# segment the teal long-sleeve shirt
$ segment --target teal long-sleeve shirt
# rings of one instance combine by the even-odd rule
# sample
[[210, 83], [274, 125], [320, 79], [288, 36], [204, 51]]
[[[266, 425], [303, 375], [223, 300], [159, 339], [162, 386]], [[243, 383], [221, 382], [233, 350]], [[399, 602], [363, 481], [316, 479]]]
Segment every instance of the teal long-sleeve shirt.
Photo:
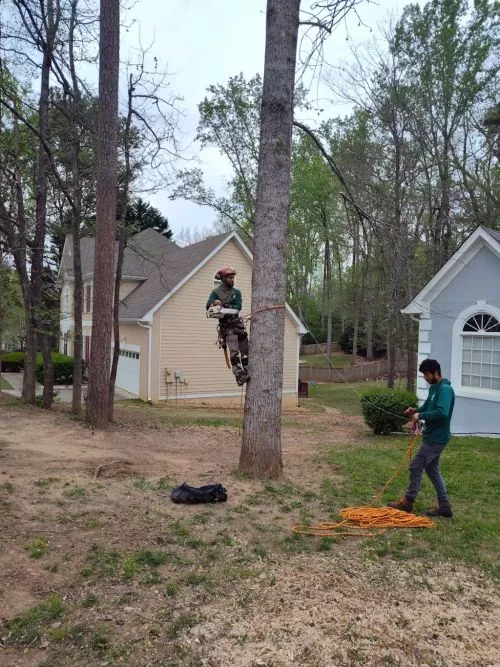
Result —
[[438, 383], [430, 385], [428, 397], [424, 403], [418, 411], [420, 419], [425, 420], [425, 429], [423, 437], [424, 442], [429, 443], [443, 444], [447, 443], [451, 436], [450, 425], [454, 407], [455, 395], [450, 383], [448, 379], [443, 379]]
[[[231, 296], [229, 302], [223, 304], [226, 307], [236, 309], [241, 312], [242, 306], [242, 296], [241, 291], [237, 288], [233, 288]], [[217, 300], [221, 300], [221, 297], [218, 295], [216, 290], [213, 290], [209, 295], [206, 307], [208, 309], [213, 302]]]

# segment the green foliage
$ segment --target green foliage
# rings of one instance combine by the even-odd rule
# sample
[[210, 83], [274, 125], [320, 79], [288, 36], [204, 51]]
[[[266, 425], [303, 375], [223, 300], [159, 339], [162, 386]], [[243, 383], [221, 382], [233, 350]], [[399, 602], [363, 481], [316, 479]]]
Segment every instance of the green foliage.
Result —
[[[63, 354], [54, 352], [52, 354], [52, 359], [54, 374], [54, 384], [59, 385], [71, 385], [73, 380], [72, 376], [73, 370], [73, 358]], [[41, 355], [37, 355], [36, 379], [39, 383], [43, 383], [44, 377], [44, 369], [43, 362]]]
[[0, 359], [2, 363], [2, 371], [8, 373], [17, 373], [22, 372], [24, 367], [25, 353], [23, 352], [5, 352], [0, 354]]
[[418, 407], [418, 400], [416, 395], [405, 390], [399, 389], [377, 388], [368, 391], [361, 397], [361, 402], [364, 419], [368, 426], [370, 426], [376, 435], [384, 434], [399, 431], [408, 418], [403, 415], [407, 407]]
[[[73, 358], [57, 352], [52, 352], [52, 360], [54, 372], [54, 384], [72, 384], [73, 362]], [[26, 356], [24, 352], [6, 352], [0, 354], [0, 358], [2, 362], [2, 371], [7, 372], [18, 373], [23, 371]], [[36, 378], [39, 383], [43, 384], [44, 377], [43, 374], [43, 362], [42, 355], [38, 354], [36, 360]]]
[[29, 610], [23, 615], [5, 624], [9, 632], [6, 643], [25, 645], [30, 644], [39, 638], [44, 627], [50, 622], [60, 617], [65, 609], [60, 596], [54, 595], [45, 602], [41, 602]]
[[133, 234], [149, 229], [154, 229], [170, 240], [172, 236], [172, 231], [169, 226], [169, 221], [154, 207], [140, 198], [136, 198], [127, 204], [126, 221], [127, 229]]
[[35, 538], [25, 545], [25, 550], [29, 552], [30, 558], [39, 559], [43, 557], [47, 553], [48, 547], [48, 540], [44, 537]]

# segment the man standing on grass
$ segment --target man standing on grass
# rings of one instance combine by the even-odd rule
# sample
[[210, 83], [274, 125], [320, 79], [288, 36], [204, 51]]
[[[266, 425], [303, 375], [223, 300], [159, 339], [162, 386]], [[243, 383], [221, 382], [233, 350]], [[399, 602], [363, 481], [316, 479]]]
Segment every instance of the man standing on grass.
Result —
[[425, 470], [436, 491], [438, 503], [434, 509], [425, 513], [429, 516], [438, 517], [452, 517], [453, 513], [447, 493], [445, 484], [439, 469], [440, 457], [451, 436], [450, 425], [454, 407], [455, 395], [449, 380], [442, 378], [440, 365], [436, 360], [426, 359], [420, 365], [419, 369], [430, 386], [427, 399], [418, 412], [413, 408], [407, 408], [406, 414], [411, 415], [412, 421], [417, 422], [422, 419], [425, 423], [422, 445], [410, 464], [409, 469], [409, 485], [406, 494], [399, 502], [387, 503], [390, 507], [412, 513], [415, 500], [421, 488], [423, 471]]

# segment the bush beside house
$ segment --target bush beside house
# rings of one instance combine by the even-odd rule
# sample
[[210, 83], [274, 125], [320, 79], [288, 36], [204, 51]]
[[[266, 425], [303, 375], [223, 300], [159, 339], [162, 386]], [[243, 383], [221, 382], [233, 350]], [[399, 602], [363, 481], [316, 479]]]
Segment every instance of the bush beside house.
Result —
[[376, 435], [388, 434], [392, 432], [400, 431], [403, 425], [408, 421], [408, 417], [404, 415], [404, 411], [409, 407], [418, 408], [418, 400], [416, 394], [400, 389], [376, 388], [367, 392], [362, 396], [361, 401], [363, 415], [366, 423], [373, 431]]
[[[72, 385], [73, 362], [73, 358], [57, 352], [52, 352], [52, 358], [54, 373], [54, 385]], [[8, 373], [18, 373], [24, 370], [25, 352], [10, 352], [0, 354], [0, 359], [2, 362], [2, 371]], [[36, 361], [36, 381], [43, 385], [43, 362], [42, 355], [38, 353]]]

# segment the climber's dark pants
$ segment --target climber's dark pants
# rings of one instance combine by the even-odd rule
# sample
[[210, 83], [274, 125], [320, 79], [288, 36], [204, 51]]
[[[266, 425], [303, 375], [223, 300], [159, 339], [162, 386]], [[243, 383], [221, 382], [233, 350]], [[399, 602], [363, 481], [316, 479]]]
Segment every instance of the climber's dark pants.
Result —
[[248, 355], [249, 347], [248, 336], [243, 322], [241, 318], [234, 318], [228, 321], [221, 320], [219, 324], [219, 336], [221, 343], [227, 345], [229, 352], [233, 373], [236, 374], [240, 366], [246, 369], [248, 362]]

